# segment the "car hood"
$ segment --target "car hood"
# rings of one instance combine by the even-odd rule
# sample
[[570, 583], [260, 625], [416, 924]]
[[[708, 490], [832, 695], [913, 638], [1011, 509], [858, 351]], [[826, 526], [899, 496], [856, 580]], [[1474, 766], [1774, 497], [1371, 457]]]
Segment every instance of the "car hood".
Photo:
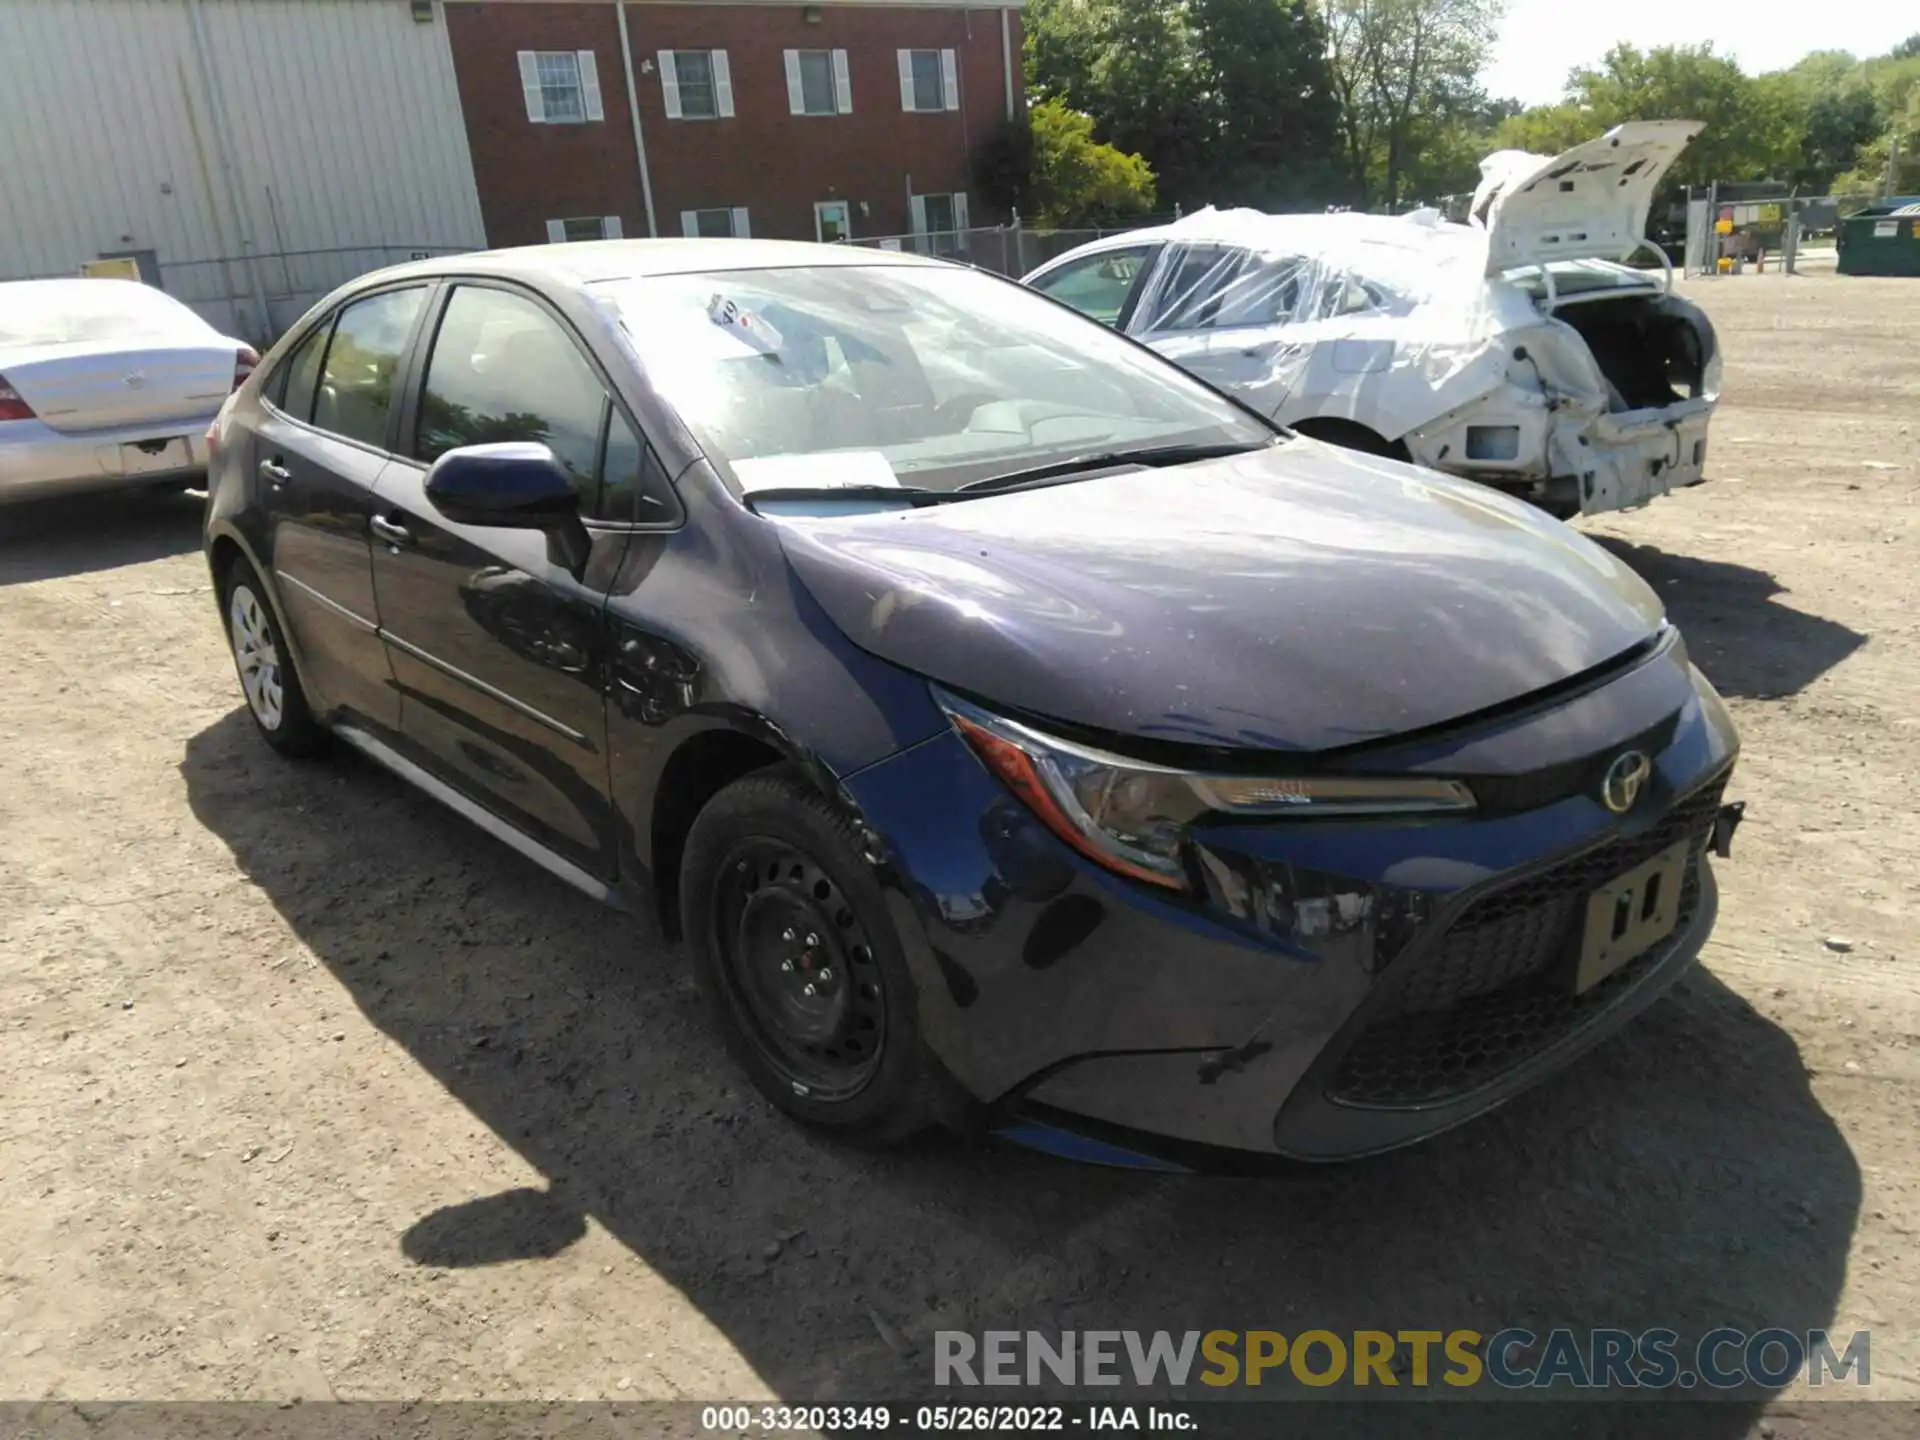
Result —
[[1703, 126], [1700, 121], [1674, 120], [1628, 122], [1554, 157], [1512, 150], [1493, 153], [1481, 161], [1482, 179], [1472, 203], [1472, 220], [1488, 231], [1487, 273], [1557, 260], [1593, 258], [1623, 260], [1643, 244], [1651, 201], [1663, 176]]
[[1351, 745], [1447, 722], [1521, 697], [1618, 657], [1659, 628], [1662, 608], [1650, 588], [1613, 556], [1546, 516], [1480, 487], [1302, 439], [1245, 455], [913, 510], [777, 522], [786, 556], [807, 589], [851, 640], [876, 655], [993, 704], [1114, 734], [1171, 742], [1309, 752]]

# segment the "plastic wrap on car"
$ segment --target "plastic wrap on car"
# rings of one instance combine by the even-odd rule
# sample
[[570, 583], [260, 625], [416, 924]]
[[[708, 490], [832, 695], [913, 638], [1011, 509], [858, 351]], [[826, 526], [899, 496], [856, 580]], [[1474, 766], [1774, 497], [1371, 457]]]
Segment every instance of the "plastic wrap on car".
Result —
[[[1273, 383], [1292, 391], [1320, 345], [1330, 349], [1330, 363], [1316, 381], [1333, 391], [1334, 403], [1316, 405], [1315, 414], [1342, 414], [1337, 398], [1391, 370], [1411, 372], [1437, 397], [1439, 411], [1462, 380], [1484, 369], [1487, 385], [1498, 379], [1496, 337], [1515, 317], [1488, 296], [1485, 235], [1441, 220], [1435, 211], [1390, 220], [1359, 214], [1271, 216], [1247, 209], [1204, 209], [1163, 232], [1172, 251], [1129, 328], [1176, 362], [1190, 360], [1194, 351], [1230, 346], [1235, 353], [1234, 388]], [[1427, 419], [1412, 407], [1402, 430]]]

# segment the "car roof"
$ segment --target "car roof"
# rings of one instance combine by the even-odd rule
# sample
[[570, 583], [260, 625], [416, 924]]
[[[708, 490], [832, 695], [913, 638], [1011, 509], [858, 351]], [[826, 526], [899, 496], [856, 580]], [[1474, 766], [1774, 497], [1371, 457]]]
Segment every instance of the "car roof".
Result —
[[[112, 293], [135, 294], [142, 290], [169, 300], [177, 299], [157, 288], [129, 278], [92, 276], [71, 276], [5, 281], [0, 281], [0, 288], [16, 298], [37, 296], [46, 298], [83, 293], [106, 295]], [[137, 287], [135, 291], [125, 290], [128, 286]]]
[[1049, 269], [1066, 259], [1103, 253], [1144, 243], [1179, 242], [1226, 245], [1260, 251], [1288, 251], [1314, 256], [1338, 256], [1350, 245], [1369, 245], [1420, 256], [1446, 255], [1465, 246], [1484, 245], [1468, 227], [1439, 222], [1437, 217], [1379, 216], [1353, 212], [1327, 212], [1270, 214], [1247, 208], [1217, 209], [1210, 206], [1166, 225], [1116, 233], [1067, 251], [1036, 269]]
[[[380, 281], [451, 274], [492, 275], [529, 281], [577, 285], [661, 275], [758, 269], [840, 267], [949, 267], [947, 262], [906, 253], [847, 245], [797, 241], [717, 238], [670, 238], [570, 242], [451, 254], [376, 271]], [[356, 284], [375, 278], [365, 275]]]

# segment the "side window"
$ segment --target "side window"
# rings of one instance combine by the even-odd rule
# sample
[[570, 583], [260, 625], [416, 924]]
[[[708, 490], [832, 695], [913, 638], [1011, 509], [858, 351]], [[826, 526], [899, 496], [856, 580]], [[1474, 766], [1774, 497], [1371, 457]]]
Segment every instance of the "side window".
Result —
[[385, 449], [399, 362], [426, 295], [424, 286], [382, 293], [348, 305], [342, 310], [326, 353], [313, 412], [313, 423], [323, 430]]
[[652, 448], [639, 440], [618, 409], [610, 407], [603, 464], [599, 516], [605, 519], [643, 523], [671, 520], [678, 512], [666, 474]]
[[1246, 253], [1232, 278], [1222, 290], [1213, 324], [1219, 328], [1278, 325], [1309, 317], [1301, 314], [1303, 293], [1312, 283], [1316, 267], [1301, 256]]
[[461, 286], [452, 292], [434, 341], [421, 400], [414, 455], [429, 464], [448, 450], [465, 445], [510, 441], [545, 443], [571, 475], [589, 514], [598, 506], [594, 478], [606, 398], [601, 381], [557, 322], [535, 302], [511, 292], [479, 286]]
[[280, 366], [268, 387], [269, 396], [275, 405], [288, 415], [303, 421], [311, 420], [321, 363], [332, 326], [331, 317], [315, 328]]
[[1126, 303], [1149, 260], [1152, 248], [1143, 246], [1097, 254], [1061, 267], [1034, 282], [1034, 288], [1109, 326], [1117, 325]]
[[1321, 300], [1323, 318], [1333, 318], [1360, 314], [1386, 308], [1388, 301], [1385, 293], [1371, 283], [1351, 274], [1334, 276], [1326, 286]]
[[1153, 312], [1145, 329], [1177, 331], [1211, 327], [1217, 317], [1221, 295], [1247, 258], [1246, 252], [1218, 245], [1193, 245], [1177, 250], [1165, 270], [1153, 303]]

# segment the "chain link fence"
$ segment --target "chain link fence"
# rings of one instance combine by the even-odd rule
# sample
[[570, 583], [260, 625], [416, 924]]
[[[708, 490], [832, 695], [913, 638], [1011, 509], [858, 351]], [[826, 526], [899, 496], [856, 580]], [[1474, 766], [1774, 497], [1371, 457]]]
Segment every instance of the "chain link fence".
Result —
[[1680, 227], [1684, 240], [1683, 270], [1687, 275], [1713, 276], [1770, 273], [1793, 274], [1834, 269], [1837, 261], [1836, 232], [1842, 219], [1875, 202], [1871, 192], [1801, 195], [1784, 186], [1713, 185], [1690, 190]]
[[461, 252], [463, 247], [399, 244], [273, 252], [184, 260], [160, 259], [157, 265], [161, 288], [190, 306], [222, 332], [267, 342], [277, 338], [318, 300], [345, 282], [386, 266]]
[[1004, 226], [877, 237], [858, 237], [846, 242], [858, 246], [948, 258], [1017, 279], [1050, 260], [1091, 241], [1142, 228], [1170, 223], [1179, 217], [1176, 213], [1146, 217], [1120, 226], [1061, 229], [1029, 228], [1016, 223]]

